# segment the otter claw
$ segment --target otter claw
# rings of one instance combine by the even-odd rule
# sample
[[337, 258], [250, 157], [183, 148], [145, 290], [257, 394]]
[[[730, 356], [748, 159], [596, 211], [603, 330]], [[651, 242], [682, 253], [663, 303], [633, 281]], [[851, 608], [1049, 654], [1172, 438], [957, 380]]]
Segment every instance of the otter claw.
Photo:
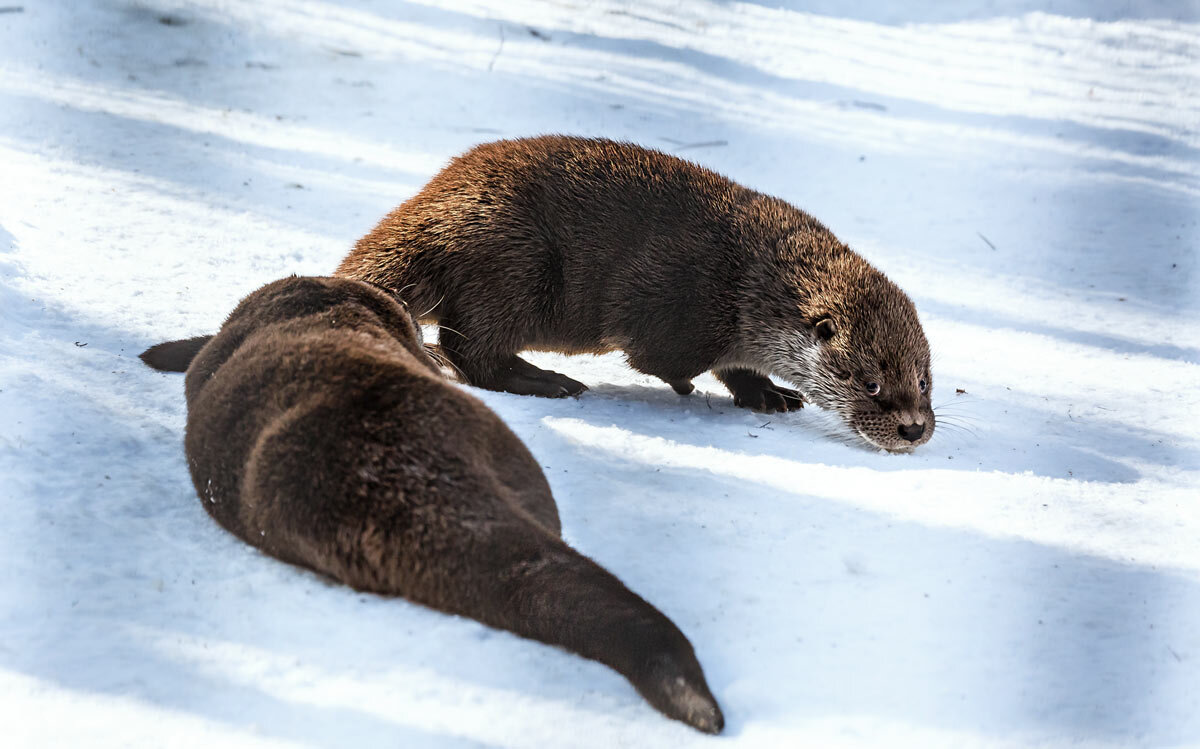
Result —
[[488, 376], [470, 378], [470, 384], [489, 389], [523, 395], [531, 395], [550, 398], [562, 398], [570, 396], [577, 396], [589, 388], [584, 384], [557, 372], [541, 369], [513, 355], [506, 365]]
[[718, 378], [729, 388], [734, 397], [735, 406], [748, 408], [757, 412], [769, 413], [794, 411], [803, 407], [803, 400], [800, 394], [796, 391], [778, 386], [765, 377], [746, 370], [731, 370], [717, 373]]

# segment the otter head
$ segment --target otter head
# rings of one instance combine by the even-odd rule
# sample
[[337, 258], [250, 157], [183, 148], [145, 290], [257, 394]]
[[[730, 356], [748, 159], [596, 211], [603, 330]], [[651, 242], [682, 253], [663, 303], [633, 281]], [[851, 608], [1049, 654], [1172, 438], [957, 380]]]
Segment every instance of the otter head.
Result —
[[803, 266], [794, 274], [781, 274], [770, 297], [772, 308], [767, 328], [757, 333], [756, 356], [771, 373], [790, 381], [810, 403], [837, 412], [854, 433], [871, 445], [893, 452], [907, 452], [931, 439], [936, 424], [930, 401], [933, 383], [928, 343], [912, 301], [894, 284], [860, 257], [847, 251], [822, 267]]

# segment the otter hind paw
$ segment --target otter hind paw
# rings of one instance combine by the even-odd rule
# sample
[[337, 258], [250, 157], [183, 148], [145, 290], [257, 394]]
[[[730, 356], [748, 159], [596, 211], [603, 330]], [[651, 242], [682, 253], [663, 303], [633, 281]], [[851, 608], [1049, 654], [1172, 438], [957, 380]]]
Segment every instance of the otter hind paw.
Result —
[[690, 381], [673, 381], [668, 383], [678, 395], [685, 396], [691, 394], [695, 388], [694, 384]]
[[517, 357], [513, 357], [509, 364], [502, 368], [484, 383], [475, 383], [482, 387], [515, 394], [554, 398], [577, 396], [588, 389], [585, 384], [556, 372], [541, 369]]

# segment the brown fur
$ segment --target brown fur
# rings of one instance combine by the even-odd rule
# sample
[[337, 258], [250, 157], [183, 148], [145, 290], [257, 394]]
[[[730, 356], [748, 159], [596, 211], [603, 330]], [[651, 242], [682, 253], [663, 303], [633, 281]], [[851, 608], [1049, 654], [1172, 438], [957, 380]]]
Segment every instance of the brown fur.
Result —
[[178, 372], [185, 372], [193, 359], [200, 350], [214, 336], [210, 335], [205, 335], [182, 340], [166, 342], [153, 346], [140, 354], [139, 358], [150, 367], [163, 371]]
[[[521, 441], [482, 403], [445, 380], [422, 346], [419, 330], [402, 304], [377, 287], [348, 279], [292, 278], [267, 285], [241, 301], [218, 333], [192, 359], [185, 378], [188, 413], [185, 447], [194, 484], [206, 510], [225, 529], [274, 557], [324, 573], [359, 590], [399, 596], [570, 650], [616, 669], [657, 709], [704, 732], [720, 732], [724, 721], [687, 639], [667, 617], [628, 589], [618, 579], [562, 542], [556, 505], [541, 470]], [[146, 360], [177, 363], [195, 349], [195, 339], [154, 346]]]
[[[691, 379], [710, 369], [732, 391], [736, 404], [767, 411], [799, 409], [803, 399], [837, 410], [856, 434], [876, 446], [902, 452], [928, 440], [933, 430], [928, 346], [913, 305], [903, 292], [812, 217], [781, 200], [751, 191], [709, 170], [661, 153], [613, 141], [550, 136], [482, 144], [457, 159], [359, 241], [336, 274], [374, 282], [399, 292], [425, 320], [438, 322], [442, 351], [469, 383], [487, 388], [547, 396], [578, 395], [586, 386], [562, 375], [538, 369], [516, 356], [525, 348], [587, 354], [623, 349], [632, 368], [661, 378], [683, 395], [692, 391]], [[773, 385], [768, 374], [790, 381], [800, 393]], [[882, 386], [877, 397], [864, 393], [868, 382]]]

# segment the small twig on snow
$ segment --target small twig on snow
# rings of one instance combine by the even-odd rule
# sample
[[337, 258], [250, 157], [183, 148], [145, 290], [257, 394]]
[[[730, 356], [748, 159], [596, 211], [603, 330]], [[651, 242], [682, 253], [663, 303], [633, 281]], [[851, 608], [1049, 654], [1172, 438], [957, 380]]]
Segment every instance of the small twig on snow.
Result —
[[499, 29], [500, 43], [487, 68], [488, 72], [491, 72], [495, 63], [502, 52], [505, 41], [504, 29], [503, 24], [499, 24]]

